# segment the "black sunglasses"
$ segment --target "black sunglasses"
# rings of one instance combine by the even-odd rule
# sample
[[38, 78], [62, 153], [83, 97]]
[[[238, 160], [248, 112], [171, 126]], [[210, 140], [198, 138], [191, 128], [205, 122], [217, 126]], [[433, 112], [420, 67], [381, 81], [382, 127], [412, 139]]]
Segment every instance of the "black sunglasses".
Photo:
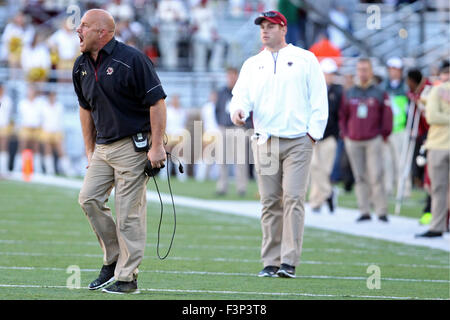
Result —
[[269, 12], [265, 12], [261, 13], [261, 16], [263, 17], [267, 17], [271, 18], [279, 16], [278, 15], [277, 13], [272, 11], [267, 11]]

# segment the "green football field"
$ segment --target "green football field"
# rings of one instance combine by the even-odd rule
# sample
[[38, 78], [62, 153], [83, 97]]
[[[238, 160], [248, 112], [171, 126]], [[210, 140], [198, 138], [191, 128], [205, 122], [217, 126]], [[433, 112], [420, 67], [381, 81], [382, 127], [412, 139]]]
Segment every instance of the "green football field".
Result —
[[[218, 213], [177, 206], [177, 230], [173, 248], [168, 258], [162, 261], [157, 258], [156, 245], [159, 216], [159, 204], [150, 203], [148, 207], [148, 238], [145, 257], [140, 267], [139, 280], [140, 294], [120, 296], [87, 290], [86, 286], [96, 277], [102, 264], [102, 252], [87, 220], [77, 202], [78, 190], [2, 180], [0, 184], [0, 299], [184, 299], [199, 300], [222, 299], [228, 300], [255, 299], [450, 299], [449, 253], [424, 247], [418, 247], [310, 228], [306, 228], [301, 263], [297, 270], [297, 279], [260, 278], [256, 276], [262, 267], [259, 255], [261, 232], [258, 219]], [[161, 256], [165, 253], [172, 234], [173, 220], [170, 206], [166, 206], [161, 235]], [[76, 287], [79, 278], [81, 287]]]

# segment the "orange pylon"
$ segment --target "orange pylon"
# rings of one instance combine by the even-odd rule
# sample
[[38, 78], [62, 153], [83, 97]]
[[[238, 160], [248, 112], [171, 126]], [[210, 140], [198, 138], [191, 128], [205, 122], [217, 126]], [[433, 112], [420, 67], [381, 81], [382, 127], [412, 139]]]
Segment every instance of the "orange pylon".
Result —
[[24, 149], [22, 153], [22, 166], [23, 180], [27, 182], [29, 182], [33, 173], [33, 153], [31, 149]]

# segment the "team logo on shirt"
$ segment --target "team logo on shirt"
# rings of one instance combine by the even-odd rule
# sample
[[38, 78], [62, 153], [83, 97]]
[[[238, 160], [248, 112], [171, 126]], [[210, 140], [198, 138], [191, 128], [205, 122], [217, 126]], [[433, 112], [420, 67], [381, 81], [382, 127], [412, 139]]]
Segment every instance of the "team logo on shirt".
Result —
[[289, 62], [287, 63], [290, 68], [293, 64], [293, 62]]
[[114, 71], [115, 70], [111, 67], [108, 67], [106, 71], [107, 75], [111, 75]]

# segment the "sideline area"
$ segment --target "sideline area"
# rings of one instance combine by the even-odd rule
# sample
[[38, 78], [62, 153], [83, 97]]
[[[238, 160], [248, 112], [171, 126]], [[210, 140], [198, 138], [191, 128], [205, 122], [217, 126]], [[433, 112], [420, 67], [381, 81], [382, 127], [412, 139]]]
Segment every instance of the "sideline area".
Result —
[[[334, 214], [329, 214], [327, 209], [323, 209], [321, 213], [313, 213], [308, 204], [305, 204], [305, 209], [306, 215], [305, 222], [305, 226], [337, 232], [412, 245], [430, 247], [428, 248], [438, 249], [450, 252], [450, 234], [445, 232], [443, 237], [430, 239], [424, 238], [414, 238], [415, 234], [422, 233], [427, 230], [428, 226], [420, 226], [417, 219], [406, 217], [390, 215], [388, 223], [381, 222], [372, 213], [372, 221], [358, 223], [355, 221], [359, 215], [359, 210], [337, 207]], [[261, 210], [261, 204], [257, 201], [208, 200], [182, 196], [174, 195], [175, 205], [199, 209], [210, 210], [223, 213], [259, 218]], [[82, 185], [82, 180], [34, 174], [30, 182], [40, 184], [56, 186], [76, 189], [80, 189]], [[147, 201], [159, 203], [159, 198], [157, 193], [153, 191], [147, 191]], [[169, 194], [161, 194], [161, 198], [164, 204], [171, 204], [171, 199]], [[21, 174], [13, 174], [6, 179], [17, 181], [23, 181]]]

